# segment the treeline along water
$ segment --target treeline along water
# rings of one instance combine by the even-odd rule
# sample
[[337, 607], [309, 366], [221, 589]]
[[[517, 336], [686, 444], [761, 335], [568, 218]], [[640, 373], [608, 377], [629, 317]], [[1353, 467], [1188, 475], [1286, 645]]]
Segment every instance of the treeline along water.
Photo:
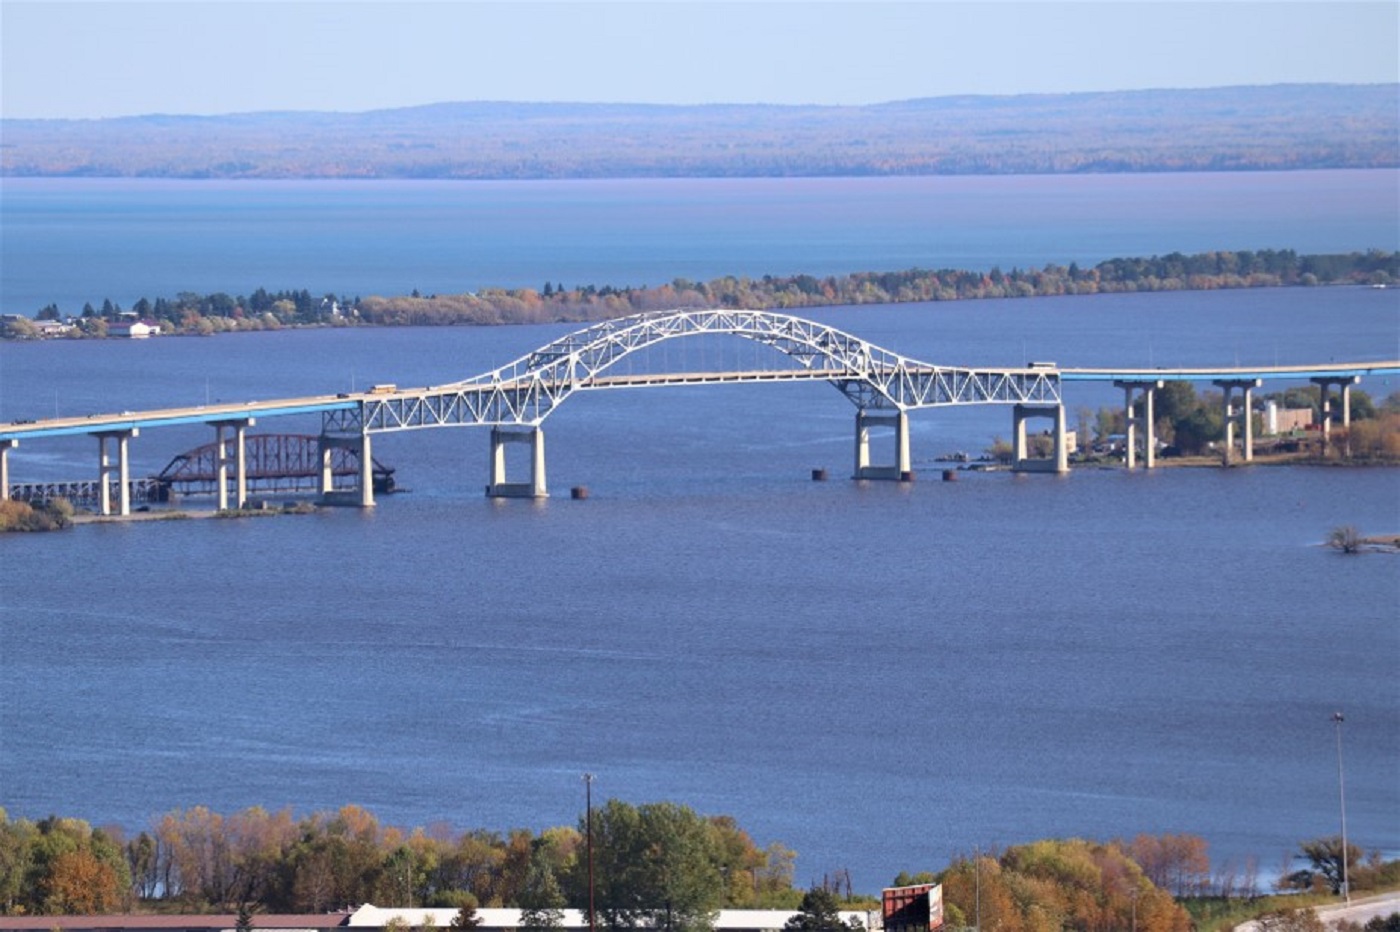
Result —
[[[109, 525], [0, 540], [0, 802], [14, 815], [69, 814], [137, 829], [169, 807], [290, 806], [300, 813], [357, 801], [392, 823], [496, 827], [573, 823], [582, 807], [581, 772], [597, 773], [596, 793], [639, 801], [671, 799], [736, 818], [763, 844], [777, 839], [798, 850], [798, 883], [847, 867], [859, 889], [874, 890], [900, 870], [938, 868], [953, 852], [1045, 836], [1199, 832], [1219, 862], [1255, 857], [1272, 874], [1297, 842], [1339, 828], [1333, 710], [1345, 710], [1348, 832], [1359, 845], [1400, 853], [1400, 707], [1395, 690], [1400, 563], [1392, 556], [1339, 557], [1316, 546], [1333, 525], [1400, 530], [1400, 478], [1393, 469], [1080, 470], [1065, 478], [965, 473], [958, 483], [936, 482], [939, 452], [979, 449], [1011, 426], [1005, 409], [923, 412], [913, 419], [916, 483], [849, 483], [854, 409], [828, 386], [772, 385], [603, 393], [574, 398], [546, 423], [551, 487], [590, 486], [590, 500], [486, 501], [486, 436], [469, 428], [377, 436], [376, 451], [413, 490], [376, 507], [266, 520]], [[814, 315], [888, 348], [934, 362], [997, 365], [1047, 357], [1068, 365], [1219, 365], [1393, 357], [1397, 351], [1398, 291], [1351, 288], [1133, 295], [826, 310]], [[304, 394], [390, 381], [428, 385], [485, 371], [568, 331], [550, 327], [302, 331], [169, 340], [0, 344], [0, 419]], [[24, 444], [10, 454], [14, 478], [85, 476], [96, 469], [91, 440]], [[212, 431], [147, 431], [132, 444], [138, 471], [155, 470]], [[1117, 392], [1071, 396], [1071, 406], [1114, 402]], [[315, 423], [265, 422], [258, 429], [315, 431]], [[106, 279], [82, 271], [72, 287], [91, 292]], [[153, 275], [169, 272], [157, 253], [144, 254]], [[832, 482], [808, 481], [814, 467], [830, 469]]]

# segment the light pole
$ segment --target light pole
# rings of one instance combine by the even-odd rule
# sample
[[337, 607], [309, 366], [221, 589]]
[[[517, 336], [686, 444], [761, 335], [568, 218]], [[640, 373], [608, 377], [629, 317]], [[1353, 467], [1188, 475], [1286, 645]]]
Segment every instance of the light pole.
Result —
[[1346, 902], [1350, 904], [1350, 893], [1348, 871], [1348, 854], [1346, 820], [1344, 777], [1342, 746], [1342, 726], [1344, 719], [1342, 712], [1336, 711], [1332, 717], [1336, 730], [1340, 807], [1341, 823], [1341, 850], [1342, 888]]
[[586, 841], [588, 865], [588, 877], [589, 899], [588, 919], [590, 932], [596, 932], [595, 919], [594, 892], [594, 869], [592, 827], [591, 788], [594, 777], [593, 773], [584, 773], [583, 778], [586, 789]]
[[975, 929], [980, 932], [981, 928], [980, 923], [981, 916], [980, 909], [980, 851], [976, 846], [974, 849], [974, 872], [975, 894]]

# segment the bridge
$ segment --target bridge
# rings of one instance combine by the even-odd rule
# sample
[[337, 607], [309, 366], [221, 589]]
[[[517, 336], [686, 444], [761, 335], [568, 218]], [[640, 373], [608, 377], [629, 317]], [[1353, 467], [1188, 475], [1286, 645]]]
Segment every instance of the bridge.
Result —
[[[497, 369], [460, 381], [411, 389], [382, 384], [363, 392], [0, 424], [0, 495], [10, 495], [8, 452], [22, 441], [79, 434], [98, 438], [98, 498], [101, 514], [130, 512], [128, 447], [141, 430], [194, 422], [215, 428], [210, 468], [220, 508], [245, 504], [248, 490], [247, 431], [259, 418], [319, 414], [322, 428], [315, 445], [323, 496], [334, 495], [330, 464], [336, 450], [354, 450], [360, 468], [355, 497], [361, 507], [374, 505], [373, 434], [443, 427], [489, 427], [490, 471], [487, 494], [498, 497], [546, 497], [543, 421], [575, 392], [729, 383], [823, 381], [838, 389], [855, 407], [854, 479], [911, 479], [908, 413], [928, 408], [969, 405], [1002, 405], [1012, 408], [1014, 465], [1019, 471], [1068, 471], [1063, 384], [1075, 381], [1108, 381], [1124, 391], [1129, 434], [1129, 468], [1135, 467], [1135, 447], [1141, 439], [1147, 469], [1154, 464], [1153, 399], [1167, 381], [1208, 381], [1224, 389], [1228, 447], [1240, 427], [1244, 459], [1253, 458], [1249, 395], [1267, 379], [1310, 380], [1321, 387], [1324, 431], [1350, 422], [1350, 389], [1365, 376], [1400, 374], [1400, 361], [1253, 368], [1133, 369], [1061, 369], [1051, 362], [1004, 368], [943, 367], [901, 355], [824, 324], [770, 311], [681, 309], [610, 320], [573, 332]], [[665, 343], [716, 336], [739, 338], [764, 351], [766, 367], [677, 370], [664, 359], [630, 372], [626, 363]], [[1047, 460], [1029, 457], [1026, 424], [1032, 418], [1050, 418], [1054, 452]], [[507, 477], [505, 448], [512, 443], [529, 445], [529, 477], [517, 482]], [[888, 430], [893, 438], [892, 454], [882, 462], [872, 460], [872, 429]]]
[[[350, 492], [356, 489], [361, 471], [357, 449], [333, 448], [328, 463], [323, 460], [320, 437], [297, 434], [256, 434], [245, 437], [246, 492], [281, 493], [313, 491]], [[129, 480], [128, 496], [131, 504], [146, 505], [172, 502], [184, 495], [217, 495], [220, 486], [218, 471], [218, 443], [208, 443], [175, 456], [158, 474]], [[9, 485], [9, 498], [39, 503], [61, 497], [79, 505], [100, 506], [102, 481], [90, 478], [81, 480], [21, 482]], [[373, 486], [376, 494], [395, 491], [394, 469], [375, 460], [373, 466]]]

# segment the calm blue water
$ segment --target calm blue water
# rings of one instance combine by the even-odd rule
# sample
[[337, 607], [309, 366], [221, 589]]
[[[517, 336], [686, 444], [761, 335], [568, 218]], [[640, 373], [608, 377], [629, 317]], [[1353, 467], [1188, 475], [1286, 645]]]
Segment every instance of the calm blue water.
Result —
[[[977, 473], [938, 483], [937, 452], [980, 448], [1011, 425], [1001, 408], [916, 414], [914, 485], [848, 482], [854, 410], [832, 389], [807, 384], [602, 393], [571, 399], [547, 424], [552, 499], [542, 503], [486, 501], [486, 436], [470, 428], [379, 436], [375, 451], [413, 492], [383, 499], [373, 513], [339, 509], [301, 518], [82, 527], [66, 534], [0, 538], [0, 800], [14, 816], [61, 812], [138, 828], [169, 807], [291, 806], [298, 814], [357, 801], [393, 824], [540, 828], [577, 819], [583, 771], [598, 773], [597, 792], [638, 802], [667, 799], [734, 816], [763, 844], [778, 840], [798, 850], [798, 883], [847, 867], [860, 888], [873, 891], [901, 870], [937, 869], [955, 852], [1047, 836], [1193, 832], [1206, 837], [1218, 862], [1254, 857], [1268, 875], [1299, 840], [1337, 830], [1334, 709], [1345, 709], [1348, 833], [1365, 847], [1400, 852], [1399, 558], [1335, 556], [1316, 543], [1343, 522], [1376, 533], [1400, 529], [1400, 471], [1385, 469], [1078, 471], [1066, 478]], [[1034, 300], [826, 310], [823, 318], [899, 351], [940, 361], [1021, 359], [1022, 350], [1087, 365], [1151, 354], [1168, 363], [1393, 353], [1400, 322], [1398, 294], [1351, 288]], [[198, 339], [0, 345], [4, 414], [178, 402], [202, 395], [269, 397], [384, 379], [428, 383], [485, 370], [558, 336], [563, 327], [291, 332]], [[89, 442], [25, 444], [11, 455], [15, 475], [85, 475], [95, 457]], [[138, 467], [157, 469], [204, 432], [149, 431], [134, 443]], [[814, 467], [829, 468], [832, 482], [808, 481]], [[559, 493], [588, 484], [588, 502]]]
[[[1011, 428], [1004, 409], [924, 412], [912, 420], [915, 484], [850, 483], [853, 408], [827, 386], [770, 385], [601, 393], [571, 399], [547, 424], [550, 501], [486, 501], [486, 436], [469, 428], [376, 437], [375, 451], [410, 489], [368, 513], [336, 509], [301, 518], [89, 526], [65, 534], [0, 537], [0, 803], [13, 815], [69, 814], [137, 829], [170, 807], [290, 806], [299, 813], [359, 802], [393, 824], [504, 828], [574, 823], [582, 807], [581, 772], [597, 773], [596, 792], [638, 802], [668, 799], [736, 817], [761, 845], [776, 840], [797, 849], [799, 885], [842, 867], [871, 892], [902, 870], [938, 869], [955, 852], [1048, 836], [1199, 832], [1219, 862], [1256, 857], [1264, 874], [1278, 872], [1287, 849], [1338, 828], [1333, 710], [1345, 709], [1348, 832], [1361, 845], [1400, 854], [1400, 559], [1335, 556], [1316, 546], [1339, 523], [1376, 533], [1400, 531], [1400, 471], [1360, 469], [1078, 471], [1067, 477], [973, 474], [942, 484], [938, 453], [981, 449]], [[650, 282], [733, 273], [835, 272], [916, 265], [1010, 265], [1213, 248], [1396, 249], [1395, 173], [1344, 172], [1273, 175], [472, 185], [3, 181], [3, 310], [221, 288], [291, 287], [352, 293], [462, 290], [488, 284]], [[1050, 358], [1068, 366], [1272, 363], [1400, 356], [1400, 291], [1344, 288], [1118, 296], [821, 310], [810, 314], [902, 353], [935, 362], [996, 365]], [[291, 332], [127, 342], [0, 343], [0, 420], [466, 378], [517, 357], [569, 330], [553, 327]], [[10, 456], [15, 479], [81, 477], [96, 468], [94, 443], [27, 442]], [[136, 472], [154, 472], [208, 431], [146, 431], [132, 446]], [[1117, 402], [1117, 393], [1084, 385], [1068, 401], [1074, 408]], [[316, 431], [315, 422], [275, 421], [259, 428]], [[1378, 398], [1400, 386], [1364, 384]]]
[[1400, 187], [1392, 170], [1265, 173], [839, 179], [717, 179], [533, 182], [248, 182], [39, 179], [0, 179], [0, 312], [31, 314], [53, 301], [67, 314], [109, 298], [123, 305], [185, 291], [249, 294], [259, 287], [354, 295], [464, 292], [490, 286], [657, 285], [681, 277], [701, 281], [725, 275], [827, 274], [920, 267], [985, 268], [1097, 262], [1111, 257], [1229, 249], [1293, 248], [1303, 253], [1400, 248]]

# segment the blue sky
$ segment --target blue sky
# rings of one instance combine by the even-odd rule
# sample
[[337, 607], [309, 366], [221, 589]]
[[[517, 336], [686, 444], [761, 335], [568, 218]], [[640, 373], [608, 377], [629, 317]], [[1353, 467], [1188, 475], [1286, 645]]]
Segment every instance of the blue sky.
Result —
[[98, 117], [153, 113], [207, 114], [269, 110], [361, 110], [460, 100], [686, 103], [746, 102], [854, 104], [955, 94], [1004, 94], [1309, 82], [1371, 83], [1400, 81], [1400, 4], [1393, 2], [1211, 0], [1207, 2], [1116, 0], [1086, 3], [1013, 0], [880, 2], [876, 0], [746, 2], [655, 0], [480, 3], [466, 0], [151, 0], [0, 0], [0, 113], [7, 117]]

